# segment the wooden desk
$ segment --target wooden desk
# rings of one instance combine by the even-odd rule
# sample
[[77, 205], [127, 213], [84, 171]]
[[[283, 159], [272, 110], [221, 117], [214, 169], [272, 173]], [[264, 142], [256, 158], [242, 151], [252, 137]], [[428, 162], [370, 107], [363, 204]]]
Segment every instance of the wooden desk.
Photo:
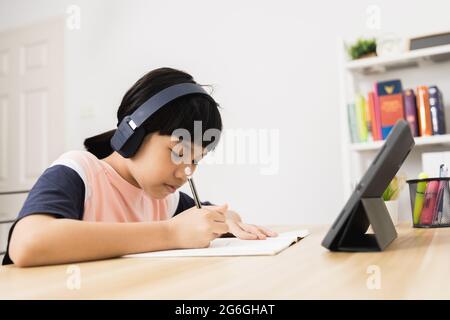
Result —
[[[85, 299], [115, 299], [119, 298], [132, 299], [312, 299], [320, 298], [366, 299], [397, 299], [450, 298], [450, 229], [413, 229], [408, 224], [398, 228], [399, 236], [385, 252], [371, 253], [332, 253], [320, 246], [327, 228], [323, 226], [309, 227], [311, 234], [303, 240], [276, 256], [246, 257], [116, 259], [76, 264], [81, 272], [81, 289], [69, 290], [66, 282], [71, 275], [67, 273], [68, 265], [64, 265], [21, 269], [13, 266], [0, 267], [0, 299], [16, 298]], [[369, 289], [366, 282], [376, 276], [367, 272], [379, 268], [381, 289]], [[293, 228], [279, 227], [273, 229], [284, 232]]]

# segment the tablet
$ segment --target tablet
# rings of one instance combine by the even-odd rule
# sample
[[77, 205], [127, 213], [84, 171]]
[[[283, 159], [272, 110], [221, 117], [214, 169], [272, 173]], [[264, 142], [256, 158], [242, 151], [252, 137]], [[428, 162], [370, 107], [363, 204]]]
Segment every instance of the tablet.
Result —
[[[409, 125], [405, 120], [399, 120], [393, 128], [371, 164], [359, 182], [342, 210], [323, 240], [322, 246], [333, 251], [381, 251], [397, 237], [396, 231], [382, 198], [384, 192], [396, 174], [415, 144]], [[371, 234], [365, 233], [371, 225], [374, 232]]]

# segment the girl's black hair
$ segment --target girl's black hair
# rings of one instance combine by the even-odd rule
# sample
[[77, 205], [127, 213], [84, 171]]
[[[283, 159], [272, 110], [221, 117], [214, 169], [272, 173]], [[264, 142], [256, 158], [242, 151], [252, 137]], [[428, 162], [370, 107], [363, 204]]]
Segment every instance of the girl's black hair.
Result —
[[[220, 113], [218, 109], [218, 104], [210, 97], [200, 94], [192, 94], [180, 97], [172, 101], [153, 114], [143, 125], [147, 134], [153, 133], [157, 132], [162, 135], [171, 135], [175, 129], [185, 129], [189, 131], [193, 143], [194, 141], [194, 121], [201, 121], [202, 125], [202, 134], [209, 129], [215, 129], [222, 130], [222, 122]], [[140, 106], [151, 97], [155, 94], [168, 87], [176, 84], [185, 83], [196, 83], [192, 76], [182, 71], [170, 68], [160, 68], [149, 72], [136, 82], [127, 92], [124, 96], [117, 112], [118, 125], [126, 115], [130, 115]], [[88, 138], [84, 142], [85, 149], [92, 153], [99, 159], [109, 156], [113, 151], [110, 141], [116, 129]], [[202, 147], [211, 146], [211, 141], [204, 141], [202, 138]], [[217, 145], [218, 141], [213, 141], [213, 145]]]

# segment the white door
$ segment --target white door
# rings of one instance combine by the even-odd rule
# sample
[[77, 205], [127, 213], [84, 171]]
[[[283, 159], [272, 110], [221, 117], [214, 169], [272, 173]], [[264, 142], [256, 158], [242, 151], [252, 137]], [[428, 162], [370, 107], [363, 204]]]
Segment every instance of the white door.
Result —
[[0, 194], [4, 193], [0, 200], [0, 220], [15, 217], [22, 204], [26, 194], [9, 196], [11, 192], [30, 189], [40, 175], [58, 155], [62, 153], [64, 148], [64, 97], [63, 93], [64, 85], [64, 21], [61, 17], [22, 28], [0, 32]]

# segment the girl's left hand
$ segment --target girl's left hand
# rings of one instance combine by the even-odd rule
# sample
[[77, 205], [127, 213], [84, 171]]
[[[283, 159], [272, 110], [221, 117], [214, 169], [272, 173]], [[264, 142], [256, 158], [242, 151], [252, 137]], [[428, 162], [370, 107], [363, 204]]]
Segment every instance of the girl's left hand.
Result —
[[229, 228], [228, 232], [240, 239], [247, 240], [263, 240], [269, 237], [276, 237], [278, 234], [275, 232], [268, 229], [264, 227], [248, 224], [232, 219], [227, 219], [226, 222]]

